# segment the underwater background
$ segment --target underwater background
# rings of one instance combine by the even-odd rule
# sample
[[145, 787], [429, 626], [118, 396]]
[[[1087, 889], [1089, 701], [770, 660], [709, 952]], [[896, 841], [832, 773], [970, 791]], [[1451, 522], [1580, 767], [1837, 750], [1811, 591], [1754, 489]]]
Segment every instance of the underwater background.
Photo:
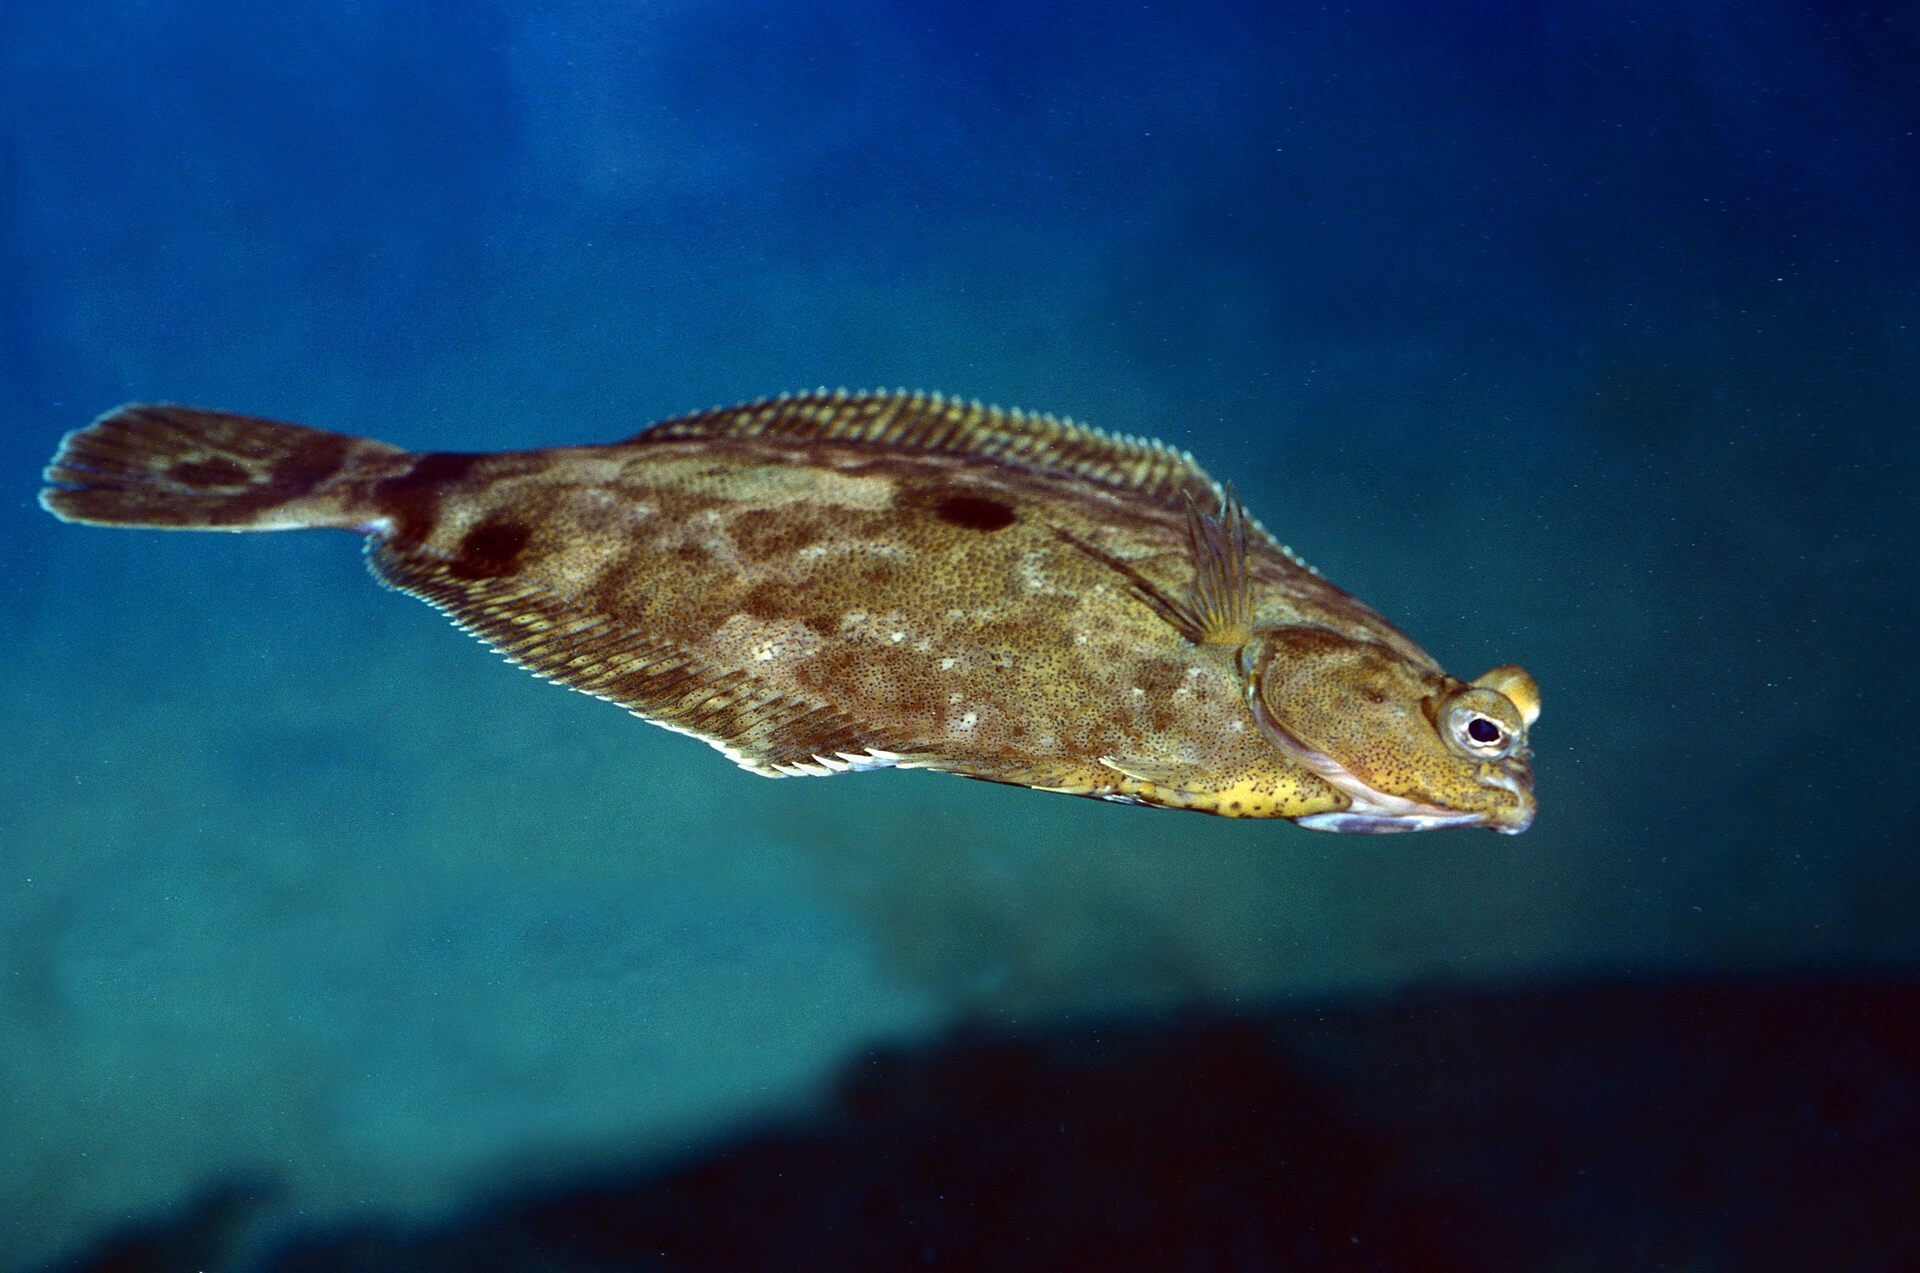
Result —
[[[491, 1267], [455, 1231], [479, 1225], [486, 1250], [606, 1235], [566, 1268], [961, 1265], [993, 1222], [1031, 1242], [1032, 1268], [1078, 1247], [1060, 1215], [996, 1210], [990, 1163], [1108, 1119], [1113, 1140], [1047, 1173], [1086, 1211], [1159, 1218], [1150, 1240], [1169, 1267], [1766, 1267], [1772, 1225], [1835, 1223], [1817, 1265], [1902, 1268], [1914, 1235], [1893, 1200], [1915, 1182], [1920, 930], [1913, 663], [1920, 523], [1920, 5], [1791, 2], [1035, 6], [722, 1], [268, 5], [8, 0], [0, 6], [0, 1267]], [[494, 449], [616, 440], [657, 417], [813, 385], [924, 388], [1050, 411], [1188, 448], [1333, 581], [1388, 615], [1453, 672], [1524, 663], [1544, 688], [1534, 736], [1541, 816], [1517, 839], [1479, 832], [1361, 838], [1162, 813], [915, 773], [769, 783], [706, 748], [504, 667], [426, 608], [366, 579], [349, 535], [223, 536], [100, 532], [58, 523], [35, 506], [40, 471], [62, 434], [118, 402], [199, 403], [439, 449]], [[978, 1208], [929, 1221], [934, 1191], [862, 1210], [857, 1178], [903, 1173], [911, 1148], [978, 1172]], [[602, 1223], [674, 1211], [635, 1200], [663, 1181], [785, 1245], [702, 1264], [714, 1234]], [[1564, 1190], [1501, 1203], [1505, 1122], [1554, 1135]], [[504, 1220], [523, 1192], [634, 1182], [560, 1223]], [[728, 1194], [717, 1182], [786, 1127], [816, 1138], [807, 1157]], [[1291, 1170], [1329, 1192], [1325, 1212], [1283, 1210], [1260, 1190]], [[1151, 1240], [1238, 1234], [1236, 1255], [1180, 1263]], [[1460, 1169], [1392, 1219], [1347, 1204]], [[1152, 1208], [1201, 1176], [1229, 1219]], [[836, 1180], [834, 1198], [796, 1201], [781, 1189]]]

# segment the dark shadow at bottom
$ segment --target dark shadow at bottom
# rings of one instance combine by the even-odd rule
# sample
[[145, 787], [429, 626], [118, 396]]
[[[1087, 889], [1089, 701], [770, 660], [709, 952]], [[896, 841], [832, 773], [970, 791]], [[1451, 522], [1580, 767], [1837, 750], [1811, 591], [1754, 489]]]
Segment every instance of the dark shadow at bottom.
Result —
[[[582, 1178], [488, 1201], [435, 1228], [366, 1227], [285, 1234], [255, 1267], [277, 1273], [550, 1270], [1150, 1269], [1161, 1270], [1886, 1270], [1920, 1268], [1920, 981], [1808, 978], [1414, 995], [1371, 1006], [1177, 1018], [1011, 1033], [970, 1030], [920, 1049], [876, 1055], [851, 1066], [829, 1111], [804, 1123], [719, 1142], [692, 1160]], [[71, 1269], [192, 1267], [212, 1249], [203, 1205], [196, 1224], [110, 1239]], [[165, 1264], [115, 1262], [116, 1243], [136, 1240]]]

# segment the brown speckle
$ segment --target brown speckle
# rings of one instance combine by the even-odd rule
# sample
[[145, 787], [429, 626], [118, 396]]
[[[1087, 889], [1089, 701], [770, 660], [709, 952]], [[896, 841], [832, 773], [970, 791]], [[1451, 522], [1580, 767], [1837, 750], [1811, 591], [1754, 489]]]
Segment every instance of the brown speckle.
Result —
[[728, 530], [741, 555], [748, 560], [765, 561], [787, 556], [826, 538], [825, 528], [803, 510], [784, 507], [775, 509], [754, 509], [743, 512], [733, 518]]
[[757, 619], [768, 620], [786, 617], [793, 613], [795, 606], [794, 589], [789, 585], [778, 583], [767, 583], [754, 586], [745, 592], [739, 603], [742, 613]]

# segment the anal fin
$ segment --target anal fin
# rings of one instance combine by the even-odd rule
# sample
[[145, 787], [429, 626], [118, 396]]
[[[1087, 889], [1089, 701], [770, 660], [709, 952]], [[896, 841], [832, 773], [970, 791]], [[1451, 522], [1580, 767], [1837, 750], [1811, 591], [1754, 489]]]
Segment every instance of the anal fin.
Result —
[[650, 722], [702, 739], [748, 770], [767, 776], [821, 775], [898, 764], [904, 757], [831, 705], [773, 691], [743, 670], [718, 668], [674, 641], [637, 631], [620, 617], [563, 595], [519, 573], [478, 578], [452, 568], [459, 564], [393, 540], [377, 541], [369, 553], [369, 568], [384, 584], [421, 598], [444, 612], [462, 629], [538, 676], [622, 706]]

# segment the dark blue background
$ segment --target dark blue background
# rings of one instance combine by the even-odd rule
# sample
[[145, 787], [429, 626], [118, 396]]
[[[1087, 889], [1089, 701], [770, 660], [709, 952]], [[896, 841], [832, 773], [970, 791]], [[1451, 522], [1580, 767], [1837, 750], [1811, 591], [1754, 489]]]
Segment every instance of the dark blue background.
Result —
[[[1911, 4], [1152, 6], [821, 4], [15, 4], [0, 14], [1, 614], [9, 760], [0, 779], [0, 1194], [30, 1256], [235, 1165], [284, 1172], [315, 1211], [438, 1203], [482, 1176], [614, 1145], [658, 1149], [797, 1098], [850, 1047], [969, 1016], [1006, 1019], [1451, 982], [1843, 966], [1911, 969], [1917, 954], [1912, 649], [1920, 408], [1920, 9]], [[473, 449], [614, 439], [673, 412], [817, 384], [926, 387], [1064, 413], [1191, 447], [1282, 538], [1465, 675], [1518, 660], [1543, 683], [1537, 828], [1517, 841], [1461, 832], [1369, 842], [1119, 809], [913, 774], [765, 784], [697, 746], [505, 673], [422, 609], [365, 585], [346, 539], [126, 536], [59, 526], [32, 502], [60, 433], [124, 399], [196, 401], [432, 447]]]

